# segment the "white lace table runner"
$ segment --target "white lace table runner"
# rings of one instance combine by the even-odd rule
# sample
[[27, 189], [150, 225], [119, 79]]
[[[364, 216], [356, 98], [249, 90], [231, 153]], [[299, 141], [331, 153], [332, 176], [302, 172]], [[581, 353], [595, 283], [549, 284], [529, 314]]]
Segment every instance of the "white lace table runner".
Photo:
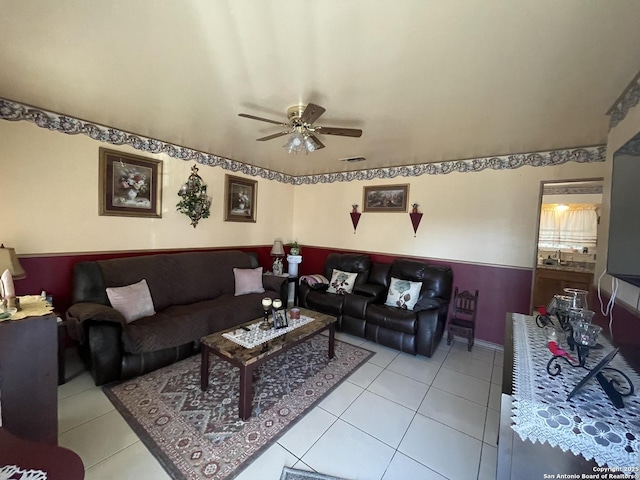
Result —
[[39, 470], [25, 470], [18, 467], [14, 465], [7, 465], [0, 468], [0, 480], [47, 480], [47, 476], [46, 472]]
[[[634, 473], [639, 465], [640, 433], [640, 399], [637, 391], [640, 387], [640, 378], [618, 353], [609, 366], [623, 371], [631, 380], [636, 391], [632, 396], [623, 397], [625, 409], [616, 409], [594, 377], [568, 402], [567, 396], [588, 372], [582, 368], [572, 368], [560, 359], [561, 373], [555, 377], [548, 374], [546, 367], [553, 354], [548, 350], [546, 332], [535, 324], [534, 317], [514, 313], [514, 366], [513, 373], [514, 389], [512, 411], [513, 428], [523, 440], [545, 442], [580, 455], [588, 460], [593, 459], [599, 465]], [[592, 368], [613, 349], [605, 338], [601, 337], [597, 341], [605, 347], [600, 350], [591, 350], [586, 362], [587, 368]], [[570, 351], [564, 341], [560, 348]], [[573, 357], [577, 358], [577, 352], [569, 352]]]
[[263, 330], [259, 328], [262, 322], [258, 322], [248, 326], [249, 330], [238, 329], [233, 332], [223, 333], [222, 336], [246, 348], [253, 348], [261, 344], [280, 336], [314, 320], [313, 318], [301, 315], [299, 319], [288, 319], [289, 326], [284, 328]]

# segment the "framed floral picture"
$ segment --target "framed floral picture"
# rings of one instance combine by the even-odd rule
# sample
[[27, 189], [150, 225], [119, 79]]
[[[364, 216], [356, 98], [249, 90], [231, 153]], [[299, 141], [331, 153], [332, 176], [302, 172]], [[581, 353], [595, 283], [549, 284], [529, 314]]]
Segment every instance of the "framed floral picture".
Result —
[[100, 148], [99, 153], [99, 215], [144, 217], [161, 218], [162, 214], [161, 206], [162, 188], [162, 161], [108, 149]]
[[409, 184], [402, 184], [396, 185], [374, 186], [364, 187], [363, 200], [363, 212], [407, 212], [407, 203]]
[[244, 222], [256, 222], [257, 200], [257, 181], [250, 180], [245, 178], [228, 175], [225, 176], [225, 221]]

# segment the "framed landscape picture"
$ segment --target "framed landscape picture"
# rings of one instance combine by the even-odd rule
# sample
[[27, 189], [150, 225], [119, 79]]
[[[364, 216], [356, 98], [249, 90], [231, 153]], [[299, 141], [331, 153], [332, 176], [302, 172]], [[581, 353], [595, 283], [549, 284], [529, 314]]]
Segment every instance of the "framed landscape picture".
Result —
[[364, 187], [363, 200], [363, 212], [407, 212], [407, 203], [409, 184], [402, 184], [400, 185], [392, 185]]
[[240, 177], [233, 176], [227, 174], [225, 177], [225, 221], [246, 222], [256, 222], [257, 196], [257, 181], [250, 180]]
[[162, 188], [162, 161], [107, 149], [99, 148], [99, 215], [144, 217], [161, 218], [162, 214], [161, 206]]

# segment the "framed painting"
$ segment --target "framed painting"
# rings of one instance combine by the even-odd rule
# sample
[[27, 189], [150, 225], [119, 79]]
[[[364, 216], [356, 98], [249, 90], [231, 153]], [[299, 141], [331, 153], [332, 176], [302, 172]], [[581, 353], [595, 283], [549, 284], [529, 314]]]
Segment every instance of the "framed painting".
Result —
[[162, 161], [103, 148], [99, 149], [99, 215], [162, 218], [161, 206], [162, 188]]
[[363, 212], [407, 212], [407, 203], [409, 184], [396, 185], [374, 186], [364, 187], [363, 200]]
[[233, 176], [227, 174], [225, 177], [225, 221], [244, 222], [256, 222], [257, 196], [257, 181], [250, 180], [240, 177]]

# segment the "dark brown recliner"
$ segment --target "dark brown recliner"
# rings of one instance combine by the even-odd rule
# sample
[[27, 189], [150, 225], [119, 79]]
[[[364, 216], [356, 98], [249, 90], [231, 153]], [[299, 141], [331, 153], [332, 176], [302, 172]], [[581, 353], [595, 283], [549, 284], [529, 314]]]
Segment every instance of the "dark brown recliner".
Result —
[[345, 329], [343, 325], [343, 316], [346, 311], [355, 311], [360, 310], [363, 314], [367, 304], [383, 297], [384, 291], [384, 286], [378, 285], [372, 285], [368, 283], [371, 266], [371, 261], [368, 255], [360, 254], [347, 254], [331, 253], [327, 257], [323, 271], [323, 275], [330, 280], [334, 269], [352, 273], [358, 273], [352, 293], [341, 295], [327, 292], [328, 285], [318, 285], [310, 286], [303, 282], [299, 286], [299, 295], [298, 300], [300, 306], [332, 315], [338, 319], [338, 328], [360, 336], [364, 336], [364, 318], [359, 319], [360, 325]]
[[365, 317], [366, 321], [365, 337], [371, 341], [409, 353], [431, 357], [442, 337], [445, 327], [453, 280], [453, 273], [449, 267], [429, 265], [423, 262], [405, 259], [397, 259], [392, 263], [388, 273], [387, 286], [392, 277], [422, 283], [419, 297], [413, 311], [383, 304], [368, 304]]
[[[349, 254], [329, 254], [322, 274], [330, 279], [333, 269], [359, 273], [352, 294], [343, 295], [326, 293], [327, 286], [311, 286], [301, 283], [299, 291], [299, 302], [300, 306], [336, 316], [338, 330], [368, 339], [380, 344], [412, 354], [432, 355], [443, 335], [450, 300], [453, 281], [453, 272], [449, 267], [429, 265], [424, 262], [405, 259], [396, 259], [392, 264], [371, 263], [368, 256]], [[392, 277], [422, 283], [419, 299], [412, 310], [384, 305]]]

